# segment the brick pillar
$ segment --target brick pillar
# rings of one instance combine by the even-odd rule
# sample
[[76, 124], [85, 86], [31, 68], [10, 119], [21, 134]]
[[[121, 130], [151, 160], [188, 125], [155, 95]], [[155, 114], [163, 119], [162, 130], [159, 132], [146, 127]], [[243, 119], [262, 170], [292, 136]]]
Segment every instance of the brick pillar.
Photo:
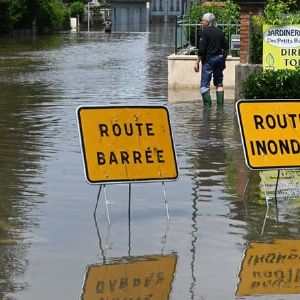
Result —
[[250, 57], [249, 58], [250, 40], [250, 13], [249, 9], [243, 9], [242, 7], [241, 11], [240, 20], [240, 63], [249, 63]]

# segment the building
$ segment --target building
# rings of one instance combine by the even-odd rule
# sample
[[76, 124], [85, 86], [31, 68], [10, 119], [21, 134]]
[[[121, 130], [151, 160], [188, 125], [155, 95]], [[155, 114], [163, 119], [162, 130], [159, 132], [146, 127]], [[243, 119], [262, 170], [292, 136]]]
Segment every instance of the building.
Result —
[[147, 31], [148, 26], [149, 22], [149, 3], [145, 0], [110, 0], [111, 8], [111, 19], [114, 32], [115, 31]]

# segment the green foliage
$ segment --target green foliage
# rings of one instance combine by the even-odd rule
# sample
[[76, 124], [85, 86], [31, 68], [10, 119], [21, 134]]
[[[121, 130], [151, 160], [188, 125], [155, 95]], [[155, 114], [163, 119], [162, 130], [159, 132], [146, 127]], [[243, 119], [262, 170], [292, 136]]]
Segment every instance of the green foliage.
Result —
[[[199, 38], [195, 36], [200, 34], [202, 27], [200, 24], [203, 14], [210, 12], [214, 14], [216, 18], [216, 24], [234, 24], [238, 23], [240, 16], [240, 6], [236, 4], [233, 0], [227, 0], [225, 3], [225, 7], [216, 6], [204, 7], [199, 2], [193, 3], [184, 19], [184, 23], [191, 24], [198, 24], [196, 30], [196, 26], [186, 28], [186, 35], [188, 36], [192, 46]], [[225, 27], [225, 34], [228, 38], [231, 34], [236, 33], [234, 27]]]
[[265, 7], [264, 12], [264, 23], [270, 25], [296, 24], [300, 24], [300, 12], [298, 11], [293, 12], [291, 9], [295, 4], [297, 0], [269, 0]]
[[74, 2], [70, 5], [69, 10], [70, 8], [70, 13], [71, 17], [75, 17], [83, 15], [84, 11], [84, 4], [82, 2], [78, 1], [77, 1], [75, 2]]
[[269, 70], [262, 72], [257, 72], [249, 75], [246, 79], [242, 84], [242, 92], [245, 98], [252, 99], [299, 99], [300, 97], [299, 91], [300, 81], [300, 68], [293, 70], [283, 69], [285, 70]]
[[36, 18], [38, 27], [48, 27], [52, 31], [56, 31], [63, 28], [64, 18], [64, 8], [59, 0], [40, 0], [38, 4], [38, 14], [37, 12], [35, 16]]
[[263, 24], [274, 25], [279, 25], [300, 24], [300, 12], [297, 5], [297, 0], [269, 0], [264, 9], [264, 16], [253, 16], [251, 19], [251, 32], [252, 30], [251, 39], [251, 55], [250, 59], [252, 63], [258, 64], [262, 63], [263, 34]]
[[210, 12], [214, 14], [216, 18], [216, 22], [220, 24], [226, 24], [231, 23], [236, 24], [240, 17], [240, 7], [232, 0], [227, 0], [225, 4], [225, 7], [215, 6], [205, 7], [201, 6], [201, 3], [197, 2], [192, 4], [185, 18], [185, 22], [192, 24], [195, 24], [200, 23], [202, 15], [205, 13]]
[[51, 31], [54, 31], [62, 29], [68, 16], [67, 11], [61, 0], [0, 0], [0, 32], [3, 33], [7, 32], [11, 32], [16, 29], [21, 28], [31, 28], [34, 23], [39, 28], [37, 29], [47, 28]]
[[17, 24], [23, 19], [26, 13], [27, 5], [26, 0], [0, 0], [0, 33], [7, 33], [11, 31], [15, 26]]

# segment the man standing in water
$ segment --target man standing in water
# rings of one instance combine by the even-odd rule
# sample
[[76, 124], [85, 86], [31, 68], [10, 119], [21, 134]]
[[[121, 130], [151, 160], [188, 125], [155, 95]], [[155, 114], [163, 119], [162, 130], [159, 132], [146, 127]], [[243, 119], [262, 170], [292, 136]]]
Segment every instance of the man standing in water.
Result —
[[202, 17], [203, 30], [200, 36], [198, 46], [198, 57], [194, 67], [195, 72], [199, 72], [199, 64], [201, 60], [202, 66], [201, 77], [200, 92], [202, 96], [204, 106], [211, 107], [210, 84], [212, 76], [213, 74], [213, 82], [216, 87], [217, 106], [223, 106], [224, 100], [223, 77], [223, 71], [226, 66], [226, 60], [228, 52], [228, 43], [223, 32], [214, 26], [215, 20], [214, 14], [210, 13], [205, 13]]

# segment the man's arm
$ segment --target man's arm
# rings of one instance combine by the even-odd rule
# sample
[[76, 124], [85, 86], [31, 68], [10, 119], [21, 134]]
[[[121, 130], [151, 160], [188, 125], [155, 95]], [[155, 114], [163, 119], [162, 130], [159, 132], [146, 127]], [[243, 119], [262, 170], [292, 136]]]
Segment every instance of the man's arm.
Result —
[[199, 65], [202, 58], [201, 56], [198, 56], [194, 66], [194, 70], [195, 72], [199, 72]]

